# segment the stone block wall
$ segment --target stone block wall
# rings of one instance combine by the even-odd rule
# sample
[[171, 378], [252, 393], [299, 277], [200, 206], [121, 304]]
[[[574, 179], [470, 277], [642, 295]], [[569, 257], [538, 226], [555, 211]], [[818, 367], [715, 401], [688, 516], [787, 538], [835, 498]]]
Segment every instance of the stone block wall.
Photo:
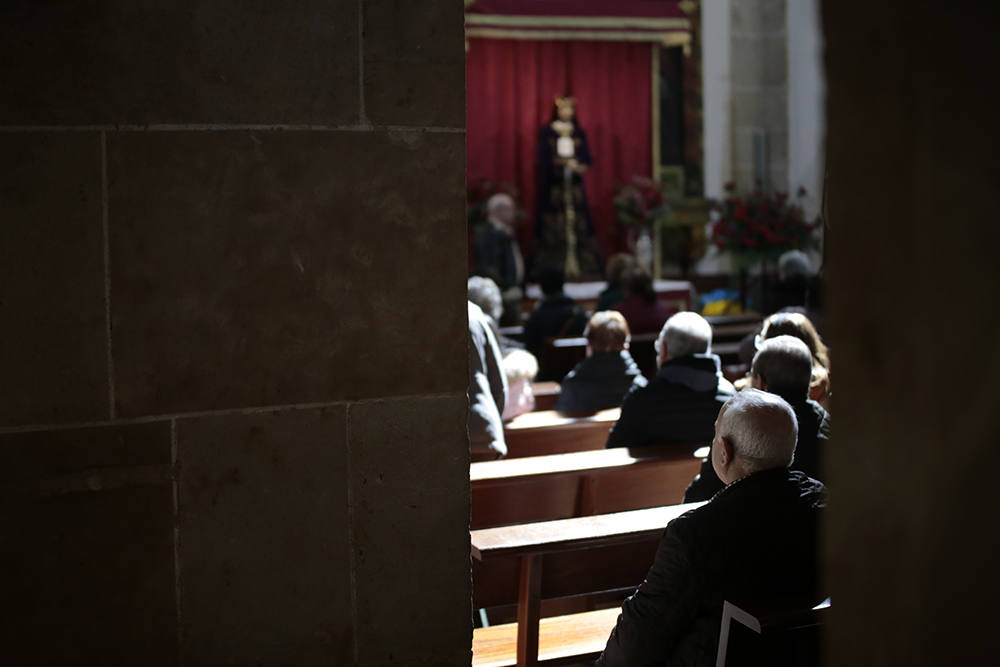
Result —
[[216, 2], [5, 3], [0, 15], [0, 363], [0, 554], [6, 613], [0, 627], [2, 654], [13, 664], [196, 665], [466, 665], [470, 659], [471, 624], [468, 537], [468, 449], [465, 424], [464, 58], [461, 3], [354, 0], [249, 3]]

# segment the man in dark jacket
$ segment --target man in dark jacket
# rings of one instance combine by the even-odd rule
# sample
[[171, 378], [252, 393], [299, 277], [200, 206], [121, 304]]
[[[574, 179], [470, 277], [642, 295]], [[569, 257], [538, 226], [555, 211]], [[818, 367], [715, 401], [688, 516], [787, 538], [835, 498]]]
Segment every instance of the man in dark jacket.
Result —
[[487, 220], [475, 231], [472, 241], [473, 273], [491, 278], [502, 291], [503, 308], [502, 315], [497, 315], [496, 320], [509, 324], [519, 324], [525, 274], [523, 258], [514, 231], [517, 221], [517, 209], [513, 198], [505, 193], [496, 193], [486, 202]]
[[761, 604], [779, 602], [807, 609], [825, 597], [818, 584], [817, 541], [820, 514], [826, 503], [823, 484], [789, 469], [798, 432], [792, 408], [777, 395], [748, 388], [728, 401], [719, 413], [712, 450], [715, 472], [727, 486], [708, 503], [686, 513], [666, 526], [651, 569], [637, 591], [623, 603], [621, 615], [597, 664], [602, 667], [685, 666], [712, 666], [715, 662], [724, 600]]
[[593, 412], [620, 406], [625, 395], [633, 386], [644, 387], [647, 383], [628, 350], [630, 335], [629, 325], [622, 314], [616, 311], [602, 311], [594, 314], [590, 319], [584, 333], [587, 339], [587, 357], [562, 379], [560, 392], [555, 404], [555, 410], [564, 413]]
[[693, 444], [710, 442], [713, 436], [713, 424], [723, 403], [735, 393], [732, 384], [722, 376], [720, 358], [710, 353], [712, 332], [710, 324], [697, 313], [681, 312], [670, 317], [664, 325], [656, 342], [658, 370], [656, 377], [645, 388], [634, 388], [625, 398], [619, 420], [610, 432], [607, 447], [653, 445], [676, 443]]
[[[831, 425], [830, 416], [823, 407], [808, 398], [809, 388], [813, 365], [812, 355], [804, 342], [792, 336], [782, 335], [763, 341], [753, 360], [751, 368], [752, 387], [780, 395], [793, 407], [798, 423], [798, 439], [793, 461], [790, 467], [816, 479], [821, 479], [820, 462], [820, 452], [830, 437]], [[686, 490], [684, 502], [695, 502], [709, 499], [724, 486], [715, 473], [709, 457], [703, 460], [701, 470]]]
[[[564, 291], [565, 273], [559, 266], [547, 265], [539, 273], [539, 282], [543, 297], [529, 317], [524, 326], [524, 342], [528, 351], [538, 356], [547, 338], [580, 336], [587, 323], [586, 315]], [[539, 379], [559, 379], [541, 377]]]

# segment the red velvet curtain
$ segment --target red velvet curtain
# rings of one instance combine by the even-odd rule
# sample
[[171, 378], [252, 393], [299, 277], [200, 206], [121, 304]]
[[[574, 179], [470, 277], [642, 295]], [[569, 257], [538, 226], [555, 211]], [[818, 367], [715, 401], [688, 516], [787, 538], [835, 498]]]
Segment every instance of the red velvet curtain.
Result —
[[543, 41], [498, 39], [471, 39], [467, 56], [467, 178], [485, 177], [517, 186], [527, 217], [517, 233], [526, 256], [532, 249], [537, 172], [536, 143], [539, 129], [549, 120], [554, 97], [568, 93], [576, 98], [579, 123], [587, 135], [594, 162], [584, 179], [600, 250], [605, 258], [626, 246], [624, 231], [614, 216], [613, 198], [617, 188], [635, 175], [651, 175], [651, 44], [636, 42]]

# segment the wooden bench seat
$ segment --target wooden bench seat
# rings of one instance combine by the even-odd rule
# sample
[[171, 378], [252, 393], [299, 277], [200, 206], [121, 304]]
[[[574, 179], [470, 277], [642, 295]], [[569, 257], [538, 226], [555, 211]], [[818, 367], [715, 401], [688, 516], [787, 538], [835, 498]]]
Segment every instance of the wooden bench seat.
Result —
[[565, 417], [551, 410], [529, 412], [515, 418], [504, 426], [504, 434], [508, 450], [507, 459], [601, 449], [605, 447], [610, 430], [620, 415], [620, 409], [616, 408], [599, 412], [589, 417]]
[[661, 534], [669, 521], [704, 503], [693, 503], [592, 516], [484, 529], [471, 531], [473, 563], [473, 604], [476, 609], [517, 603], [517, 664], [529, 666], [537, 664], [542, 599], [562, 598], [604, 591], [622, 591], [622, 597], [641, 583], [652, 563]]
[[474, 463], [470, 467], [471, 495], [471, 529], [591, 515], [681, 503], [687, 486], [699, 471], [702, 457], [707, 455], [707, 448], [694, 445], [667, 445], [639, 448], [617, 448], [544, 456]]
[[553, 381], [532, 382], [532, 390], [535, 400], [535, 405], [533, 411], [538, 411], [553, 410], [557, 399], [561, 390], [560, 383]]
[[[739, 346], [742, 339], [748, 334], [758, 330], [762, 321], [760, 315], [753, 313], [745, 315], [727, 316], [718, 316], [706, 318], [713, 327], [713, 337], [712, 352], [720, 356], [724, 363], [735, 363], [738, 359]], [[540, 377], [558, 381], [578, 363], [586, 357], [587, 340], [583, 337], [550, 338], [539, 352]], [[656, 359], [655, 342], [659, 332], [632, 334], [630, 351], [637, 364], [647, 378], [652, 378], [656, 371]]]
[[[541, 619], [539, 624], [538, 659], [540, 664], [555, 665], [567, 660], [572, 664], [589, 663], [596, 659], [604, 648], [608, 637], [616, 622], [620, 609], [612, 608]], [[472, 666], [477, 667], [509, 667], [517, 664], [517, 622], [474, 629]]]

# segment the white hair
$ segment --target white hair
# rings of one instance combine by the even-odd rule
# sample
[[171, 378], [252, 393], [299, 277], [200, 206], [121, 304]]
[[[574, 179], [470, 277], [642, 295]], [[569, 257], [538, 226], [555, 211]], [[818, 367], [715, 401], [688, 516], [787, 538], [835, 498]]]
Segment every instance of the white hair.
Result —
[[778, 264], [779, 272], [786, 277], [800, 276], [809, 277], [812, 275], [812, 264], [808, 256], [800, 250], [788, 250], [779, 257]]
[[500, 207], [508, 207], [513, 210], [515, 205], [514, 199], [509, 194], [500, 192], [493, 195], [487, 200], [486, 209], [488, 215], [493, 215]]
[[514, 349], [509, 352], [502, 360], [502, 366], [509, 385], [521, 379], [531, 381], [536, 377], [539, 369], [537, 360], [534, 355], [524, 350]]
[[[656, 348], [664, 357], [677, 358], [692, 354], [705, 354], [710, 352], [712, 337], [712, 327], [703, 317], [696, 313], [688, 311], [683, 311], [675, 314], [668, 319], [661, 330], [656, 342]], [[662, 349], [666, 343], [666, 350]]]
[[498, 322], [503, 312], [503, 304], [500, 289], [492, 279], [480, 276], [471, 276], [467, 282], [468, 300], [479, 306], [487, 316]]
[[792, 461], [797, 440], [798, 428], [796, 416], [790, 405], [778, 395], [754, 389], [748, 388], [739, 392], [722, 407], [718, 420], [718, 435], [731, 443], [736, 457], [742, 460], [748, 472], [788, 466]]

